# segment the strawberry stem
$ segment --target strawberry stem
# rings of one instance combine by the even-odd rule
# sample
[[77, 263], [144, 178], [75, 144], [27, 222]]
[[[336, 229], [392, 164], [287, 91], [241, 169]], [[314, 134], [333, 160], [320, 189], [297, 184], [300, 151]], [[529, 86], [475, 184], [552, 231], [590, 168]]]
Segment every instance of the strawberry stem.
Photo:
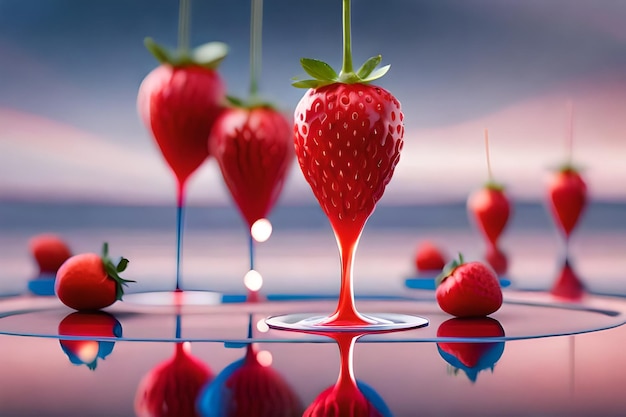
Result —
[[251, 98], [257, 97], [258, 89], [258, 80], [261, 68], [262, 29], [263, 11], [263, 0], [251, 0], [251, 11], [250, 42], [250, 94]]
[[341, 72], [339, 76], [342, 81], [352, 79], [355, 75], [353, 67], [351, 45], [351, 4], [350, 0], [343, 0], [343, 6], [342, 10], [343, 18], [343, 60]]
[[566, 167], [571, 167], [573, 160], [573, 122], [574, 116], [573, 103], [570, 101], [568, 101], [567, 106], [567, 110], [568, 116], [566, 128]]
[[489, 144], [489, 135], [488, 130], [489, 129], [485, 128], [484, 133], [485, 149], [488, 174], [488, 182], [491, 183], [493, 182], [493, 176], [490, 159]]
[[103, 245], [101, 258], [105, 272], [109, 278], [115, 281], [116, 285], [116, 300], [121, 300], [124, 293], [123, 286], [127, 286], [127, 283], [136, 281], [124, 279], [118, 275], [125, 270], [129, 262], [128, 259], [121, 257], [116, 265], [109, 257], [109, 253], [108, 242], [104, 242]]
[[179, 0], [179, 9], [178, 32], [178, 44], [179, 54], [187, 55], [189, 48], [190, 18], [191, 0]]

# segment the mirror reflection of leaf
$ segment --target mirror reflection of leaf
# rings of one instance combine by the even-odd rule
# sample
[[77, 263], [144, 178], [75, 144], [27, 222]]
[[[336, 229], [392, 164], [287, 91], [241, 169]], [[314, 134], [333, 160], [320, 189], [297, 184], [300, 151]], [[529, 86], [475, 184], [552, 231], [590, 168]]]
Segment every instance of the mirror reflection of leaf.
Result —
[[[97, 340], [101, 338], [118, 338], [122, 336], [122, 328], [121, 324], [112, 314], [101, 311], [95, 312], [74, 312], [68, 315], [59, 323], [58, 330], [60, 346], [72, 364], [77, 365], [84, 365], [91, 370], [97, 369], [98, 360], [103, 360], [112, 353], [115, 343], [114, 341], [102, 340]], [[65, 339], [61, 336], [72, 336], [74, 339]]]
[[494, 371], [495, 365], [501, 357], [504, 351], [505, 344], [504, 340], [484, 341], [475, 340], [485, 338], [501, 338], [505, 336], [505, 332], [499, 321], [490, 317], [479, 317], [475, 318], [452, 318], [442, 323], [437, 330], [437, 338], [461, 339], [465, 338], [474, 340], [465, 342], [457, 340], [437, 342], [437, 348], [440, 355], [448, 364], [448, 372], [454, 375], [458, 375], [460, 371], [464, 372], [471, 382], [475, 383], [480, 372], [487, 369]]

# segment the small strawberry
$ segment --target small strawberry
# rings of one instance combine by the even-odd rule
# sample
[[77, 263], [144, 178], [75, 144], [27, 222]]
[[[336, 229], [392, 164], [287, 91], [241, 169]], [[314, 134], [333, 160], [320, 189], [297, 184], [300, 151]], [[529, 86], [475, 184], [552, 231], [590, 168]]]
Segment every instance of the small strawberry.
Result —
[[461, 254], [458, 261], [454, 260], [445, 267], [443, 272], [437, 278], [436, 298], [441, 310], [458, 317], [477, 317], [486, 316], [495, 312], [501, 307], [503, 300], [501, 288], [497, 277], [491, 268], [480, 262], [473, 262], [465, 263]]
[[552, 214], [558, 226], [567, 239], [578, 223], [579, 219], [585, 208], [587, 201], [587, 187], [585, 182], [579, 173], [575, 168], [568, 164], [559, 170], [552, 178], [548, 186], [548, 196]]
[[[438, 342], [437, 347], [440, 355], [452, 368], [455, 375], [460, 369], [467, 375], [471, 382], [475, 382], [480, 371], [487, 369], [493, 370], [496, 363], [501, 357], [504, 350], [505, 342], [501, 340], [491, 342], [474, 340], [470, 342]], [[442, 323], [437, 330], [437, 338], [469, 338], [473, 339], [492, 338], [501, 338], [505, 336], [504, 329], [498, 321], [489, 317], [479, 317], [477, 318], [452, 318]]]
[[178, 56], [174, 56], [148, 38], [145, 45], [162, 64], [148, 74], [141, 84], [137, 99], [138, 110], [146, 126], [151, 132], [165, 160], [176, 176], [179, 186], [183, 187], [188, 178], [208, 157], [207, 140], [214, 122], [221, 111], [225, 97], [225, 86], [216, 68], [228, 52], [226, 46], [220, 43], [210, 43], [202, 46], [189, 53], [183, 52]]
[[446, 262], [446, 258], [442, 251], [433, 242], [425, 241], [418, 246], [415, 257], [415, 266], [418, 272], [431, 272], [435, 271], [440, 272], [445, 266]]
[[511, 213], [511, 206], [503, 185], [496, 183], [493, 179], [489, 155], [488, 135], [488, 131], [485, 129], [485, 148], [487, 160], [488, 176], [488, 182], [480, 189], [472, 193], [469, 197], [467, 203], [468, 212], [471, 219], [481, 232], [485, 238], [492, 247], [496, 247], [499, 238], [507, 224]]
[[274, 205], [280, 194], [293, 157], [293, 137], [291, 127], [285, 116], [268, 105], [248, 107], [233, 107], [226, 110], [218, 117], [209, 140], [210, 151], [219, 164], [225, 182], [240, 211], [250, 227], [258, 220], [266, 217]]
[[72, 256], [71, 250], [65, 242], [58, 236], [54, 234], [41, 234], [32, 237], [29, 241], [29, 249], [39, 268], [39, 275], [55, 274], [59, 268], [66, 260]]
[[578, 300], [584, 296], [585, 288], [583, 284], [572, 267], [567, 257], [559, 274], [550, 291], [551, 295], [568, 300]]
[[342, 270], [342, 282], [337, 310], [325, 323], [331, 325], [367, 324], [371, 322], [356, 312], [353, 298], [352, 273], [355, 251], [366, 222], [382, 196], [400, 158], [404, 134], [403, 115], [399, 101], [388, 91], [370, 83], [384, 75], [389, 69], [388, 65], [375, 70], [382, 60], [380, 55], [370, 58], [355, 73], [352, 62], [350, 24], [350, 0], [343, 0], [343, 65], [339, 74], [325, 62], [305, 58], [301, 59], [302, 67], [313, 79], [295, 81], [293, 86], [308, 89], [296, 107], [294, 117], [295, 149], [298, 162], [304, 176], [333, 228], [340, 251]]
[[58, 270], [55, 283], [55, 292], [61, 302], [71, 308], [81, 311], [97, 310], [107, 307], [123, 297], [123, 286], [132, 281], [121, 278], [118, 274], [125, 270], [129, 262], [126, 258], [121, 258], [116, 265], [108, 256], [108, 244], [104, 242], [102, 255], [91, 253], [86, 253], [75, 255], [67, 260]]

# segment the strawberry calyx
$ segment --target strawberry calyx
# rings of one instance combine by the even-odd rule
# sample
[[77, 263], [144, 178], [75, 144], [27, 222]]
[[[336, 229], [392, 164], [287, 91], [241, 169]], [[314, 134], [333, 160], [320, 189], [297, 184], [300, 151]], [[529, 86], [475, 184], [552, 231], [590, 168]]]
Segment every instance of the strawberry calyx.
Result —
[[491, 180], [490, 180], [485, 183], [484, 188], [488, 190], [501, 192], [506, 190], [506, 188], [504, 184]]
[[228, 47], [225, 43], [219, 42], [212, 42], [206, 43], [190, 50], [179, 50], [175, 52], [169, 50], [163, 46], [157, 43], [152, 38], [148, 37], [144, 39], [144, 45], [153, 56], [162, 64], [167, 64], [173, 67], [199, 66], [207, 69], [216, 70], [228, 53]]
[[275, 105], [267, 101], [263, 100], [256, 95], [251, 96], [250, 98], [246, 100], [236, 97], [228, 95], [226, 98], [227, 102], [233, 107], [251, 110], [258, 108], [264, 108], [276, 110], [277, 109]]
[[567, 162], [556, 168], [556, 172], [566, 174], [579, 174], [580, 172], [580, 167], [578, 167], [570, 162]]
[[124, 292], [123, 287], [128, 285], [126, 283], [137, 281], [124, 279], [118, 275], [128, 267], [129, 260], [123, 257], [122, 256], [116, 265], [110, 258], [109, 255], [108, 243], [104, 241], [103, 245], [101, 258], [103, 263], [104, 268], [109, 278], [114, 280], [116, 284], [116, 300], [122, 300]]
[[390, 65], [386, 65], [377, 69], [382, 60], [382, 56], [378, 55], [370, 58], [355, 72], [353, 68], [351, 46], [351, 23], [350, 0], [343, 0], [342, 15], [343, 13], [343, 62], [341, 71], [338, 73], [327, 63], [319, 60], [308, 58], [302, 58], [300, 62], [305, 72], [312, 77], [312, 79], [296, 80], [291, 84], [298, 88], [317, 88], [336, 83], [352, 84], [363, 83], [368, 83], [380, 78], [388, 72]]
[[438, 287], [446, 279], [453, 274], [453, 273], [457, 268], [465, 263], [463, 255], [459, 253], [459, 259], [454, 259], [445, 265], [442, 271], [435, 279], [435, 286]]

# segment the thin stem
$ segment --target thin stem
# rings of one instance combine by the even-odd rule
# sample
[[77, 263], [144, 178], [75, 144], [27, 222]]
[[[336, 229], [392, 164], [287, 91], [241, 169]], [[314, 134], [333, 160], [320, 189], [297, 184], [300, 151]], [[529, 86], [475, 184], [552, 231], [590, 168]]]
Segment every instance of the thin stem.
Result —
[[253, 237], [251, 233], [249, 235], [249, 260], [250, 270], [253, 270], [255, 266], [255, 242]]
[[251, 0], [251, 19], [250, 42], [250, 96], [255, 97], [258, 93], [258, 80], [260, 75], [261, 67], [262, 37], [263, 5], [263, 0]]
[[344, 387], [350, 389], [354, 389], [356, 386], [356, 379], [354, 374], [353, 361], [354, 346], [360, 335], [355, 335], [348, 333], [344, 334], [338, 334], [335, 338], [339, 348], [340, 358], [340, 370], [336, 386], [338, 388]]
[[351, 12], [350, 7], [351, 3], [350, 0], [343, 0], [343, 61], [341, 73], [344, 74], [350, 74], [354, 72], [353, 67], [351, 45]]
[[573, 103], [570, 101], [568, 101], [567, 106], [567, 110], [568, 116], [566, 128], [566, 162], [567, 166], [571, 166], [573, 159], [573, 126], [574, 114]]
[[190, 28], [191, 0], [179, 0], [179, 10], [178, 33], [178, 46], [179, 52], [183, 53], [187, 53], [189, 49], [189, 40]]
[[493, 181], [493, 177], [490, 159], [489, 144], [489, 138], [488, 129], [485, 129], [484, 132], [485, 147], [486, 159], [488, 174], [488, 181], [491, 182]]
[[182, 267], [182, 256], [183, 234], [184, 225], [185, 187], [184, 183], [179, 183], [177, 190], [177, 213], [176, 240], [177, 244], [176, 251], [176, 291], [182, 291], [181, 275]]

